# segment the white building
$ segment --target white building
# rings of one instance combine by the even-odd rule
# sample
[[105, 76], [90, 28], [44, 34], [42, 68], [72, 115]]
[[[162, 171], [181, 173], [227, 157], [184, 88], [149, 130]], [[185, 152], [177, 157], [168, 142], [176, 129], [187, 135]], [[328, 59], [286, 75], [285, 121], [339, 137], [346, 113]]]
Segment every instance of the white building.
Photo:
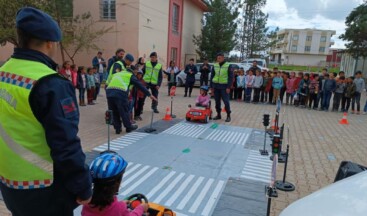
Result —
[[337, 33], [333, 30], [305, 29], [282, 29], [277, 34], [277, 41], [275, 45], [270, 52], [271, 60], [283, 65], [291, 65], [314, 66], [323, 66], [326, 61], [326, 57], [329, 52], [330, 46], [335, 42], [331, 41], [331, 37]]

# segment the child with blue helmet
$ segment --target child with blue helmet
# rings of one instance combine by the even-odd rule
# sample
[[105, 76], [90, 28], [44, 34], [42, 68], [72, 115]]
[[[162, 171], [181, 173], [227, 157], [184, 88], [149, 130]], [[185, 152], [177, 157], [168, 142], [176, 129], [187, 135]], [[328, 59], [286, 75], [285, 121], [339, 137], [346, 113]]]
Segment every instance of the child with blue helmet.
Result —
[[124, 201], [118, 201], [116, 194], [117, 194], [119, 189], [122, 178], [128, 164], [121, 156], [114, 152], [107, 152], [102, 154], [92, 161], [90, 166], [90, 170], [93, 180], [93, 196], [91, 202], [88, 204], [83, 206], [82, 212], [82, 216], [131, 216], [129, 215], [138, 216], [143, 215], [148, 209], [148, 204], [144, 203], [137, 207], [133, 211], [129, 211], [127, 207], [127, 203]]
[[209, 87], [207, 86], [201, 86], [200, 89], [200, 95], [197, 97], [196, 102], [196, 106], [207, 107], [209, 104], [210, 100], [210, 96], [208, 95]]

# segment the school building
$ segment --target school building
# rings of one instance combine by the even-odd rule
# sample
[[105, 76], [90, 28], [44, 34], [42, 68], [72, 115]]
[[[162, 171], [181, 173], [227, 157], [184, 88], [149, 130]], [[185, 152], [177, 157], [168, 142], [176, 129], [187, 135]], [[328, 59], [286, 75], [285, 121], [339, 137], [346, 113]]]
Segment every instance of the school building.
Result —
[[[97, 45], [103, 53], [103, 57], [107, 59], [114, 55], [117, 48], [123, 48], [128, 53], [133, 54], [135, 58], [142, 57], [149, 59], [149, 54], [153, 51], [157, 51], [159, 60], [163, 65], [167, 66], [170, 60], [176, 61], [177, 65], [183, 66], [191, 58], [197, 58], [197, 56], [193, 42], [193, 35], [198, 35], [201, 33], [203, 13], [209, 10], [203, 0], [97, 0], [93, 1], [89, 0], [73, 0], [73, 13], [74, 15], [90, 12], [94, 20], [99, 20], [95, 27], [113, 27], [112, 33], [105, 34], [97, 43]], [[76, 65], [83, 65], [87, 66], [91, 65], [92, 58], [96, 55], [97, 50], [88, 51], [84, 51], [76, 56], [75, 61]], [[8, 58], [11, 55], [13, 48], [9, 43], [6, 47], [0, 47], [0, 63]], [[61, 64], [61, 54], [57, 51], [56, 61]]]

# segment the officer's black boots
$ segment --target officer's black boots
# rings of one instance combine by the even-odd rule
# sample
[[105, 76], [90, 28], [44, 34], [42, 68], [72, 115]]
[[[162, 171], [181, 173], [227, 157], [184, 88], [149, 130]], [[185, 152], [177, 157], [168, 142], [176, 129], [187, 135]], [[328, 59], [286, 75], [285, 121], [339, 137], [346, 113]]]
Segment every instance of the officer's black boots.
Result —
[[225, 122], [230, 122], [231, 120], [230, 114], [227, 114], [227, 118], [226, 118]]
[[154, 110], [153, 108], [154, 113], [159, 113], [159, 112], [156, 107]]
[[221, 115], [218, 113], [216, 117], [213, 118], [213, 120], [220, 120], [221, 119]]
[[131, 127], [130, 128], [126, 128], [126, 133], [129, 133], [139, 128], [138, 127], [137, 125], [131, 125]]
[[120, 134], [122, 130], [121, 129], [117, 129], [116, 132], [116, 134]]
[[192, 94], [191, 90], [189, 93], [189, 97], [191, 97], [191, 92]]
[[187, 92], [185, 92], [184, 97], [187, 97]]

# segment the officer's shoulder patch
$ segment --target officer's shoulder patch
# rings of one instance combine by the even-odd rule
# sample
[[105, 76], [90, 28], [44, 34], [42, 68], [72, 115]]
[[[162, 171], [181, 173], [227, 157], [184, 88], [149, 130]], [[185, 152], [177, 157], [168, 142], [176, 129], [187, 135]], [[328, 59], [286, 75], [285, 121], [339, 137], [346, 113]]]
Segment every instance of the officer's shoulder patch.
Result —
[[71, 97], [60, 100], [60, 101], [65, 118], [71, 118], [77, 115], [78, 114], [78, 110], [76, 105], [74, 101]]

